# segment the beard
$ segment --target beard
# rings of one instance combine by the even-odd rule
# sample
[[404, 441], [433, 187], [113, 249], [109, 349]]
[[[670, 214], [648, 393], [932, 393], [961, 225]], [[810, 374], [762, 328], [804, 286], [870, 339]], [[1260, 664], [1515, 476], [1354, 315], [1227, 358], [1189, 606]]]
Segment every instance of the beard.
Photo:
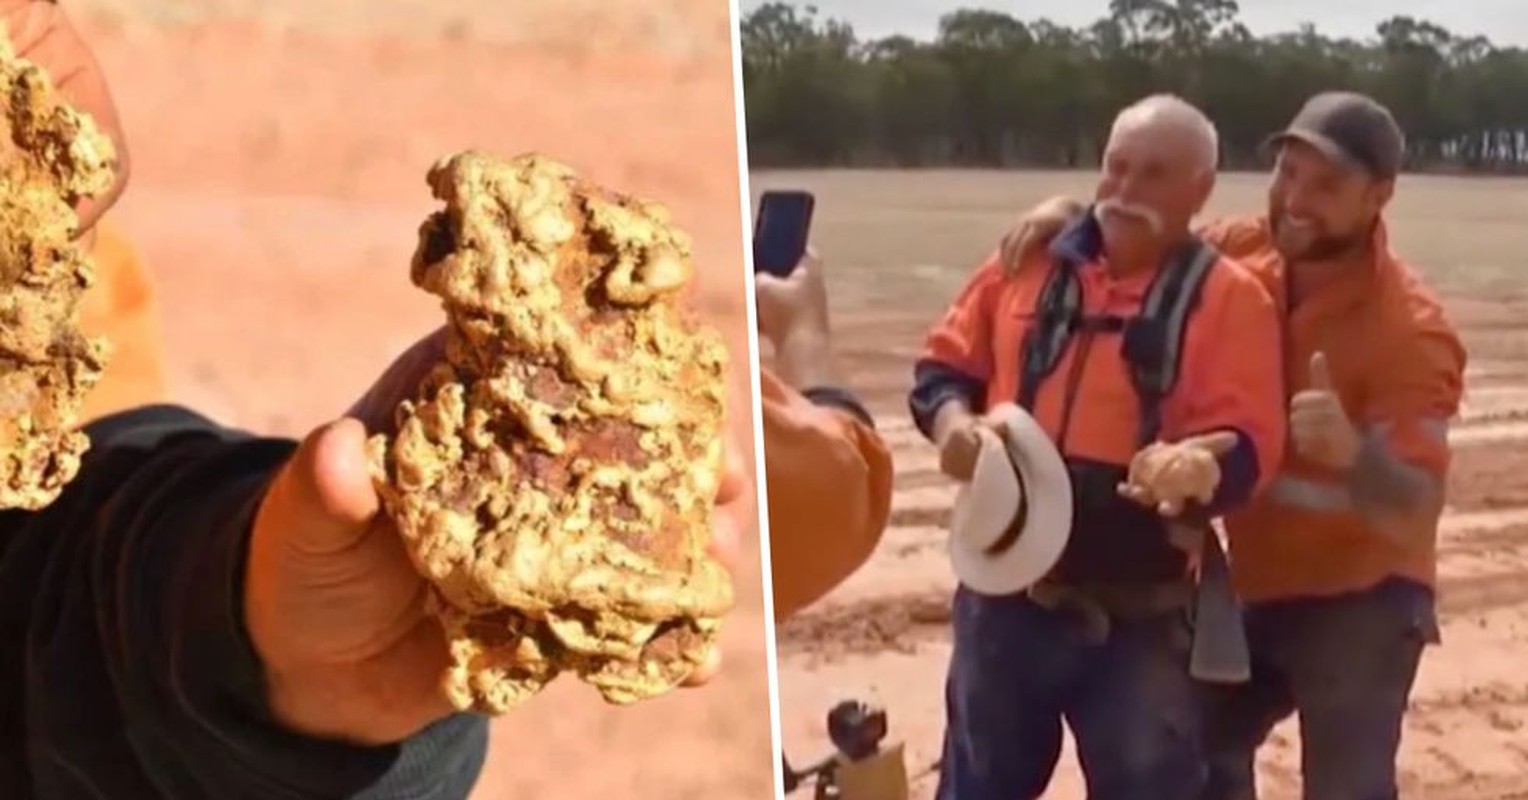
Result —
[[1361, 230], [1340, 234], [1331, 233], [1316, 220], [1301, 220], [1293, 218], [1284, 212], [1270, 212], [1270, 220], [1276, 248], [1286, 260], [1320, 261], [1339, 257], [1362, 247], [1368, 236]]

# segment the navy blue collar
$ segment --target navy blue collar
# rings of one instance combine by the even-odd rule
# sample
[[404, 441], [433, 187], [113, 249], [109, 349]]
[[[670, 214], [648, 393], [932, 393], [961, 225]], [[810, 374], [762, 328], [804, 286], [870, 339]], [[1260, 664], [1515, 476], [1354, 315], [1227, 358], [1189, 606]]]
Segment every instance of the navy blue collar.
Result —
[[1104, 245], [1101, 229], [1094, 214], [1094, 206], [1090, 205], [1085, 209], [1082, 217], [1070, 223], [1052, 240], [1049, 250], [1052, 257], [1075, 268], [1079, 266], [1099, 260], [1103, 255]]

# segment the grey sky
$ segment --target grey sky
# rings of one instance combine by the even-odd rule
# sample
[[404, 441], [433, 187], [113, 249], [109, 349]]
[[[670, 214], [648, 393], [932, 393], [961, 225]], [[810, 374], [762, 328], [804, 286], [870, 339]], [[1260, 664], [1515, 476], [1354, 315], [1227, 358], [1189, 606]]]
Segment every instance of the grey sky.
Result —
[[[1498, 44], [1528, 46], [1528, 15], [1524, 0], [1241, 0], [1241, 19], [1257, 34], [1290, 29], [1307, 20], [1329, 35], [1368, 38], [1379, 20], [1401, 14], [1428, 19], [1460, 34], [1484, 33]], [[1045, 17], [1070, 26], [1090, 23], [1106, 13], [1107, 0], [1026, 0], [1003, 2], [993, 0], [817, 0], [810, 2], [798, 0], [797, 5], [816, 5], [821, 16], [845, 19], [864, 39], [899, 33], [924, 38], [933, 36], [939, 16], [952, 9], [965, 7], [998, 10], [1022, 19]], [[744, 13], [763, 4], [763, 0], [740, 0]]]

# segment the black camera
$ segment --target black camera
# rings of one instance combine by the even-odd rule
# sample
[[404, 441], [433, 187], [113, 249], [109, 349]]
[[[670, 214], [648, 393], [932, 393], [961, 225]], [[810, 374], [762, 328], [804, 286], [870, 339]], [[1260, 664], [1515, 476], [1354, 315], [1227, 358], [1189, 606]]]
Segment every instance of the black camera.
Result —
[[830, 739], [841, 755], [849, 761], [858, 761], [875, 754], [888, 734], [887, 714], [883, 709], [858, 701], [843, 701], [836, 706], [827, 714], [827, 728]]

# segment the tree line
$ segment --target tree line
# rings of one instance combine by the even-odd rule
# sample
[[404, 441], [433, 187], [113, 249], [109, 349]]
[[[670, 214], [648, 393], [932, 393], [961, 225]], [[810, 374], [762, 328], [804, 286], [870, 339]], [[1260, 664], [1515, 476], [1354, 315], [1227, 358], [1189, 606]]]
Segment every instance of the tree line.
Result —
[[753, 166], [842, 166], [1093, 167], [1115, 113], [1141, 96], [1164, 91], [1180, 94], [1203, 109], [1219, 126], [1224, 166], [1253, 168], [1265, 165], [1259, 146], [1313, 94], [1330, 89], [1362, 90], [1389, 106], [1407, 133], [1409, 169], [1513, 173], [1528, 171], [1528, 50], [1493, 45], [1486, 37], [1458, 35], [1430, 22], [1399, 15], [1377, 23], [1374, 37], [1364, 40], [1330, 38], [1308, 24], [1292, 32], [1255, 37], [1239, 20], [1236, 0], [1110, 0], [1107, 15], [1083, 29], [986, 10], [957, 10], [943, 16], [931, 42], [900, 35], [862, 41], [844, 21], [820, 18], [814, 8], [773, 1], [745, 15], [741, 32], [749, 153]]

